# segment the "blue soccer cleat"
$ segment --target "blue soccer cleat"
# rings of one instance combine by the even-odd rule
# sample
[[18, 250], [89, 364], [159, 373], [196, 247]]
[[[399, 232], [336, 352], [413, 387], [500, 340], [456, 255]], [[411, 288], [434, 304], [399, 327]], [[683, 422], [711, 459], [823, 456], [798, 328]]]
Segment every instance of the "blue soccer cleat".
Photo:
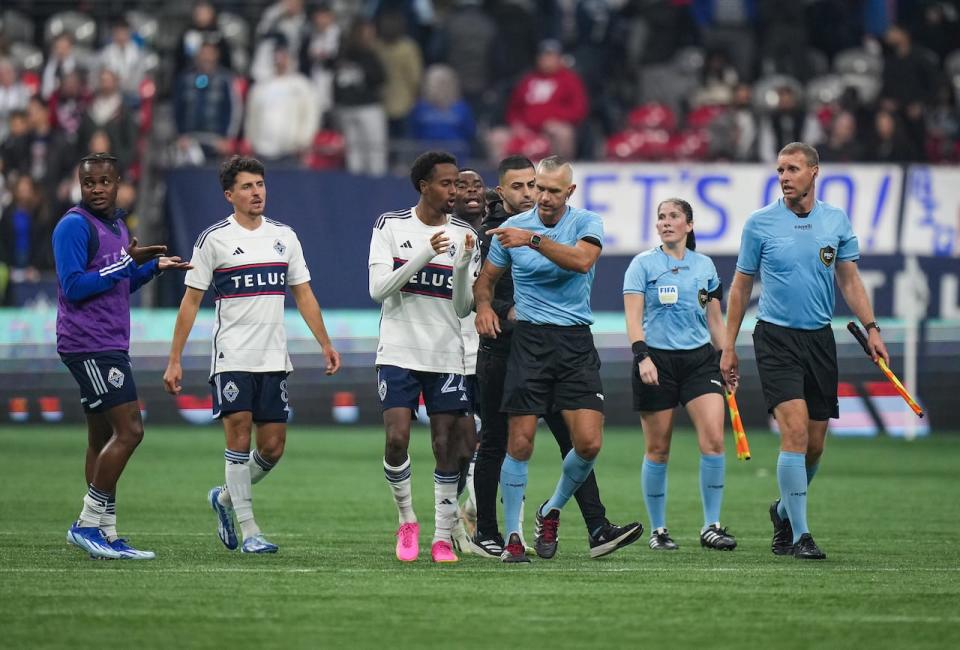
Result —
[[102, 531], [97, 527], [79, 527], [79, 521], [73, 524], [67, 532], [66, 537], [66, 541], [88, 552], [94, 558], [121, 559], [121, 554], [113, 548], [111, 546], [104, 537]]
[[234, 524], [232, 508], [224, 506], [219, 502], [219, 496], [224, 489], [218, 486], [211, 489], [208, 494], [208, 500], [218, 519], [218, 535], [220, 540], [228, 550], [235, 550], [238, 546], [238, 540]]
[[276, 553], [278, 550], [278, 546], [267, 541], [262, 534], [259, 533], [244, 540], [241, 549], [241, 553], [257, 553], [261, 554], [268, 553]]
[[109, 543], [110, 547], [115, 551], [120, 554], [120, 559], [139, 560], [153, 560], [157, 555], [152, 551], [145, 551], [136, 549], [127, 544], [126, 539], [118, 538]]

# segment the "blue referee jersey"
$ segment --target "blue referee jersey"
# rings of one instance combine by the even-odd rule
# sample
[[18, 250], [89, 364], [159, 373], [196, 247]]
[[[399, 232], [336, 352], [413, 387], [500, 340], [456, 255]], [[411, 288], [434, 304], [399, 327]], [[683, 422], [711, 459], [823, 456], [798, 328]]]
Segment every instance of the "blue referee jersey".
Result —
[[790, 210], [781, 199], [753, 213], [744, 227], [736, 270], [748, 275], [758, 275], [762, 283], [758, 319], [785, 327], [806, 330], [819, 329], [831, 323], [835, 305], [835, 268], [838, 261], [854, 261], [860, 258], [859, 246], [848, 216], [841, 209], [817, 200], [807, 217], [800, 217]]

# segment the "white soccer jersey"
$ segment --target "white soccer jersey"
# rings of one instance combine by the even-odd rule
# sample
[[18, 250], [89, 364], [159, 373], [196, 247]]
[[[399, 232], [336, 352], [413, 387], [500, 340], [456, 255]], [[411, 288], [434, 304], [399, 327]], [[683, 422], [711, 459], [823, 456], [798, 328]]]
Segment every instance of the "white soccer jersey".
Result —
[[[374, 265], [388, 265], [394, 271], [413, 259], [414, 265], [407, 280], [382, 299], [380, 335], [376, 359], [376, 365], [393, 365], [412, 370], [446, 373], [466, 374], [475, 372], [476, 347], [471, 367], [465, 367], [465, 341], [469, 336], [457, 315], [452, 304], [453, 286], [453, 262], [464, 246], [465, 237], [469, 232], [477, 241], [477, 232], [467, 223], [450, 215], [447, 224], [440, 226], [427, 226], [415, 215], [415, 208], [383, 214], [374, 225], [370, 247], [369, 264], [372, 275]], [[443, 230], [452, 243], [448, 251], [434, 256], [429, 241], [438, 230]], [[478, 245], [469, 263], [471, 281], [479, 273], [480, 255]]]
[[185, 285], [204, 291], [213, 284], [216, 300], [216, 322], [213, 333], [211, 375], [227, 371], [269, 372], [294, 370], [287, 351], [287, 341], [284, 323], [284, 306], [286, 287], [301, 284], [310, 280], [300, 243], [294, 231], [288, 226], [264, 217], [257, 230], [249, 230], [239, 225], [232, 215], [205, 230], [196, 241], [191, 262], [194, 268], [186, 273]]
[[461, 330], [465, 349], [464, 356], [465, 374], [475, 376], [479, 344], [479, 335], [476, 329], [475, 322], [476, 313], [472, 313], [461, 319]]

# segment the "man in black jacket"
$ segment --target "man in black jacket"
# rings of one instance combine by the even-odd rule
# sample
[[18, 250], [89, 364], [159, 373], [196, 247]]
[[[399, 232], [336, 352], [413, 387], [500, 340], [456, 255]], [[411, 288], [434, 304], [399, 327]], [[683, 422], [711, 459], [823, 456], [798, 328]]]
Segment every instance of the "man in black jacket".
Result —
[[[503, 548], [503, 539], [498, 530], [496, 514], [496, 499], [501, 466], [505, 456], [508, 433], [506, 413], [500, 410], [508, 356], [515, 317], [513, 280], [510, 274], [504, 274], [495, 287], [492, 306], [500, 320], [501, 334], [495, 339], [481, 338], [477, 362], [478, 404], [481, 420], [480, 442], [474, 474], [477, 509], [477, 528], [470, 544], [473, 553], [482, 557], [500, 558]], [[479, 230], [481, 253], [485, 260], [492, 239], [486, 232], [500, 227], [509, 217], [533, 209], [536, 198], [535, 166], [524, 156], [510, 156], [501, 161], [498, 168], [498, 193], [501, 200], [491, 203]], [[593, 472], [574, 494], [587, 527], [591, 558], [601, 557], [633, 542], [643, 533], [642, 524], [634, 522], [622, 527], [610, 523], [606, 518], [595, 477]], [[571, 434], [558, 411], [543, 416], [558, 443], [562, 458], [572, 449]]]

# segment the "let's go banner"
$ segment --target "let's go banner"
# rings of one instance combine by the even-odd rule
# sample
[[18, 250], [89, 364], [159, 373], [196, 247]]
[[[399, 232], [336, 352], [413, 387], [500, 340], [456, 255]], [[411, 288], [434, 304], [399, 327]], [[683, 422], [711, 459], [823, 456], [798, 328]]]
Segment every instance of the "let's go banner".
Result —
[[[712, 254], [737, 254], [742, 230], [749, 214], [781, 197], [775, 169], [768, 165], [626, 165], [580, 163], [575, 165], [574, 181], [578, 186], [570, 203], [599, 213], [605, 222], [605, 254], [633, 254], [659, 243], [655, 228], [657, 204], [666, 198], [678, 197], [689, 201], [693, 207], [698, 249]], [[866, 254], [891, 254], [897, 252], [900, 201], [903, 188], [903, 168], [895, 165], [842, 165], [823, 164], [816, 182], [817, 198], [846, 210], [860, 241], [861, 249]]]

